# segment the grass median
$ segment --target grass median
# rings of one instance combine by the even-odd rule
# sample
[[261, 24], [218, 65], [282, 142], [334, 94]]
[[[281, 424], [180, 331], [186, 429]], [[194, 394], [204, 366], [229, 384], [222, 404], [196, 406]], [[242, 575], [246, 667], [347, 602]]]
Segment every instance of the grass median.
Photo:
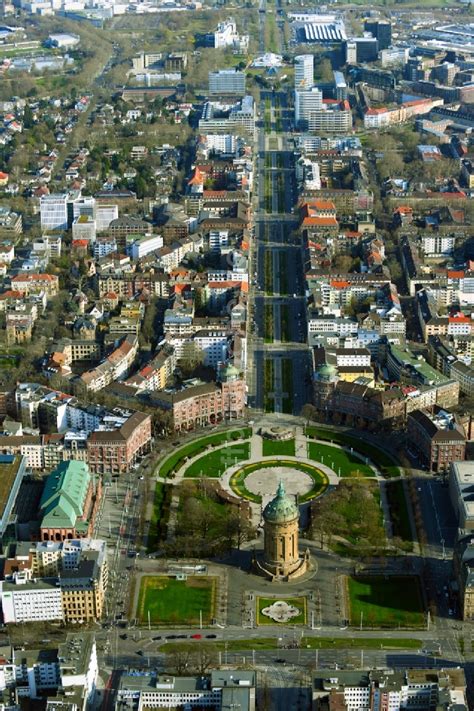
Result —
[[[338, 638], [324, 637], [303, 637], [300, 648], [321, 649], [337, 649], [346, 650], [361, 649], [365, 650], [384, 649], [411, 650], [423, 648], [423, 641], [418, 639], [392, 638], [367, 638], [361, 637], [357, 638], [351, 637]], [[189, 649], [190, 644], [218, 651], [238, 652], [243, 651], [281, 649], [281, 644], [277, 636], [242, 640], [214, 641], [191, 640], [183, 643], [167, 643], [161, 645], [161, 651], [169, 654]], [[286, 629], [284, 625], [280, 634]]]

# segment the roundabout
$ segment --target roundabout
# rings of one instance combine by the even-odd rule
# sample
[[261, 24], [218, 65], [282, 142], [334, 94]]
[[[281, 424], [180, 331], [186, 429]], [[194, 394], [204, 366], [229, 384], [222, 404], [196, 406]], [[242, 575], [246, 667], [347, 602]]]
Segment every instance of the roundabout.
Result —
[[329, 478], [320, 468], [304, 462], [299, 461], [295, 459], [265, 459], [260, 461], [247, 463], [237, 468], [230, 476], [229, 485], [234, 494], [255, 503], [262, 503], [262, 495], [275, 489], [281, 481], [290, 495], [297, 496], [299, 503], [310, 501], [321, 495], [327, 488], [329, 484]]

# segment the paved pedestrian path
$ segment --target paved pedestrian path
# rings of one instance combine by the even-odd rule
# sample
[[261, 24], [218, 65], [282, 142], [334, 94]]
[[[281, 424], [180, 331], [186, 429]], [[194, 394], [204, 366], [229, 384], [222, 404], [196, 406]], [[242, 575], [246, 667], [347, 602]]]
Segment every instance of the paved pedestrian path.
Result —
[[307, 440], [302, 427], [295, 427], [295, 454], [298, 459], [307, 457]]
[[[342, 450], [366, 464], [372, 469], [375, 478], [380, 481], [381, 505], [387, 535], [389, 539], [393, 538], [389, 506], [381, 472], [370, 459], [354, 451], [352, 447], [345, 447], [325, 440], [307, 439], [302, 426], [296, 426], [295, 431], [295, 457], [275, 455], [264, 457], [262, 453], [263, 449], [263, 438], [254, 430], [249, 440], [242, 439], [224, 443], [215, 447], [210, 447], [183, 462], [173, 477], [162, 480], [176, 487], [183, 479], [188, 468], [196, 461], [210, 453], [225, 449], [229, 446], [250, 441], [250, 458], [231, 465], [220, 479], [221, 486], [231, 494], [235, 496], [229, 482], [232, 475], [244, 465], [254, 463], [282, 459], [305, 463], [320, 469], [328, 478], [330, 485], [335, 486], [340, 482], [341, 477], [339, 472], [332, 468], [328, 462], [324, 462], [324, 454], [320, 460], [315, 460], [308, 458], [307, 444], [310, 442]], [[170, 511], [167, 532], [167, 541], [172, 543], [176, 534], [177, 515], [179, 504], [179, 494], [173, 493], [170, 504]], [[253, 512], [253, 518], [256, 525], [260, 523], [262, 507], [274, 496], [274, 491], [262, 492], [262, 504], [251, 504]], [[301, 474], [295, 467], [294, 476]]]

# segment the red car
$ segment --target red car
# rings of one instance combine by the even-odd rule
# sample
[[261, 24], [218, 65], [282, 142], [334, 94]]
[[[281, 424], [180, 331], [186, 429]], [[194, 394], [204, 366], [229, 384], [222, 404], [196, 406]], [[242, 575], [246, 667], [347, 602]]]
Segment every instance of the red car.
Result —
[[192, 636], [191, 634], [191, 639], [195, 639], [197, 640], [202, 639], [202, 635], [200, 634], [193, 634]]

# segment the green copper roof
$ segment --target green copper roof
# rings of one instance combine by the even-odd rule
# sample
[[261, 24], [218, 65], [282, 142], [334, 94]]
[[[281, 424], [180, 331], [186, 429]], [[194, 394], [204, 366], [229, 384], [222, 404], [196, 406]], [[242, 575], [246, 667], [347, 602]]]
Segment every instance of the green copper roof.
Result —
[[325, 363], [318, 368], [316, 372], [318, 379], [329, 380], [337, 376], [338, 374], [337, 368], [331, 364]]
[[285, 488], [281, 480], [275, 498], [270, 501], [265, 508], [263, 514], [264, 520], [275, 523], [282, 523], [290, 521], [299, 516], [298, 508], [295, 500], [286, 496]]
[[221, 382], [225, 382], [229, 380], [236, 379], [240, 377], [240, 373], [238, 369], [233, 365], [229, 363], [220, 373], [220, 378]]
[[63, 462], [48, 476], [41, 500], [40, 507], [43, 517], [41, 523], [42, 528], [74, 527], [77, 519], [82, 515], [91, 477], [86, 463], [74, 460], [69, 462]]

